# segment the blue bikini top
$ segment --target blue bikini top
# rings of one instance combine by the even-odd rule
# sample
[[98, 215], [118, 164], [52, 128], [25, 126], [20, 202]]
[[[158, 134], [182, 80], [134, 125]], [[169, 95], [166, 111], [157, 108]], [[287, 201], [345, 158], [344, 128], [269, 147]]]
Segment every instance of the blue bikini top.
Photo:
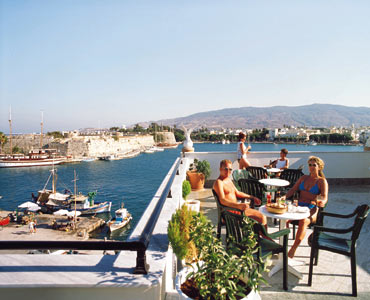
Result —
[[[314, 186], [308, 191], [306, 192], [308, 192], [312, 194], [316, 195], [320, 194], [319, 186], [318, 188], [317, 181]], [[307, 191], [305, 190], [304, 186], [304, 182], [303, 180], [299, 186], [299, 190], [303, 191], [301, 190]]]

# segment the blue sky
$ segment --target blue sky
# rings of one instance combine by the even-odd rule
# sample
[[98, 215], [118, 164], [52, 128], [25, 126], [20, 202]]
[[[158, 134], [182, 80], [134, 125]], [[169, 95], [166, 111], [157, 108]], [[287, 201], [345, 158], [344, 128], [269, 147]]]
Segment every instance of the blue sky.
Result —
[[190, 0], [166, 1], [82, 0], [44, 1], [0, 0], [0, 131], [8, 133], [8, 113], [12, 106], [13, 132], [40, 132], [41, 109], [44, 113], [44, 131], [69, 130], [87, 127], [107, 127], [133, 124], [138, 122], [187, 116], [194, 113], [231, 107], [288, 105], [292, 106], [316, 103], [340, 104], [350, 106], [370, 106], [370, 1], [311, 0], [269, 1], [213, 1]]

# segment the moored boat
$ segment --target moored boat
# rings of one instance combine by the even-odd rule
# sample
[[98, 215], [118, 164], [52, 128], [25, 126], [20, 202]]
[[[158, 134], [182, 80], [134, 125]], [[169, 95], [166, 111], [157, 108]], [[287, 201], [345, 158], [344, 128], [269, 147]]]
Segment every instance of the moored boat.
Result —
[[55, 165], [60, 164], [65, 162], [67, 158], [66, 157], [58, 156], [56, 154], [56, 150], [42, 149], [32, 150], [27, 155], [21, 154], [9, 154], [0, 156], [0, 168], [22, 167], [45, 166]]
[[121, 208], [115, 211], [115, 218], [114, 218], [108, 222], [107, 222], [110, 232], [112, 232], [119, 229], [124, 227], [130, 222], [132, 218], [131, 214], [126, 210], [128, 209], [121, 207]]
[[94, 199], [96, 192], [90, 192], [87, 196], [80, 194], [71, 196], [70, 212], [71, 211], [75, 211], [81, 212], [81, 215], [89, 215], [110, 212], [111, 208], [112, 202], [107, 201], [101, 202], [95, 202]]

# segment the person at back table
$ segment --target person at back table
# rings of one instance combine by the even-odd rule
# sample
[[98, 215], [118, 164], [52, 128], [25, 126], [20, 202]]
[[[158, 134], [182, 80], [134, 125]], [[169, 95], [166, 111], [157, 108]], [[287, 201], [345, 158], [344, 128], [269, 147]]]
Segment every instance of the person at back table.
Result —
[[239, 209], [243, 211], [245, 215], [266, 226], [267, 222], [266, 217], [256, 210], [249, 207], [249, 204], [245, 203], [238, 203], [236, 199], [241, 198], [248, 199], [252, 201], [253, 200], [255, 204], [259, 205], [262, 201], [258, 198], [244, 193], [237, 190], [234, 184], [230, 178], [230, 175], [232, 171], [232, 162], [229, 160], [222, 160], [220, 163], [220, 174], [213, 186], [213, 188], [217, 194], [222, 205], [230, 207]]
[[307, 218], [299, 221], [298, 229], [294, 243], [288, 253], [288, 257], [293, 258], [298, 247], [305, 236], [307, 228], [310, 223], [315, 223], [317, 218], [318, 207], [325, 207], [327, 202], [328, 188], [328, 184], [323, 172], [324, 166], [324, 162], [319, 157], [311, 156], [308, 160], [308, 166], [310, 175], [303, 175], [287, 193], [286, 198], [292, 197], [296, 191], [299, 191], [299, 196], [298, 205], [308, 207], [310, 210], [310, 216]]
[[242, 132], [240, 132], [238, 137], [239, 143], [238, 141], [237, 152], [237, 157], [239, 164], [239, 169], [244, 169], [250, 166], [252, 166], [251, 165], [247, 159], [247, 155], [248, 151], [252, 148], [250, 146], [246, 147], [244, 143], [245, 143], [246, 139], [246, 135]]
[[288, 169], [289, 167], [289, 159], [286, 158], [287, 154], [288, 154], [288, 150], [284, 148], [280, 150], [280, 158], [274, 161], [268, 165], [264, 165], [266, 166], [264, 167], [277, 168], [281, 170]]

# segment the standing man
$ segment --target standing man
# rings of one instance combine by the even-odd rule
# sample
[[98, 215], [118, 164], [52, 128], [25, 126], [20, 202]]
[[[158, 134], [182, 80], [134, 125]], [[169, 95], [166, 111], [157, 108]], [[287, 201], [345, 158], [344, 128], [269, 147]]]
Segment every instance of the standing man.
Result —
[[217, 194], [220, 200], [221, 204], [229, 207], [236, 208], [243, 210], [245, 215], [266, 226], [267, 222], [266, 217], [256, 210], [249, 207], [249, 204], [245, 203], [238, 203], [237, 200], [239, 198], [243, 198], [253, 200], [255, 204], [260, 204], [261, 200], [258, 198], [239, 191], [236, 188], [230, 177], [232, 170], [232, 162], [229, 160], [222, 160], [220, 163], [220, 174], [218, 178], [214, 183], [213, 188]]

